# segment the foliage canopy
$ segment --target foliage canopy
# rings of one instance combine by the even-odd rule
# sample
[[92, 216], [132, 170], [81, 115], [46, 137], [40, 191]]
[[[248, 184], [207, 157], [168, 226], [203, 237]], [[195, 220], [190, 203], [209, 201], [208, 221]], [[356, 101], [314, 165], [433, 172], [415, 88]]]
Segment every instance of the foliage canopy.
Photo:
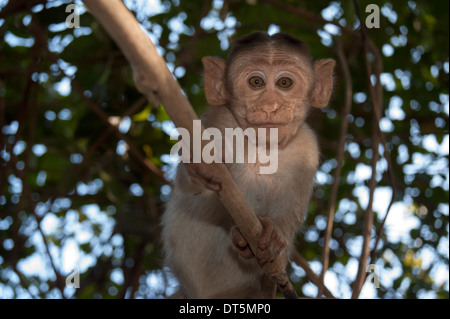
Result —
[[[448, 1], [376, 1], [381, 10], [380, 28], [366, 29], [367, 38], [378, 50], [380, 58], [370, 53], [367, 60], [375, 66], [371, 77], [367, 76], [364, 49], [354, 2], [289, 0], [142, 1], [130, 0], [125, 2], [145, 28], [199, 115], [207, 108], [203, 90], [201, 57], [218, 56], [225, 58], [232, 38], [259, 30], [288, 32], [307, 42], [315, 59], [333, 57], [338, 61], [334, 98], [327, 109], [311, 111], [309, 122], [320, 137], [322, 160], [310, 212], [297, 240], [298, 250], [316, 274], [320, 275], [328, 209], [333, 185], [338, 185], [329, 255], [330, 261], [325, 283], [336, 298], [349, 298], [363, 244], [362, 231], [368, 204], [373, 201], [374, 217], [370, 245], [373, 250], [379, 229], [384, 229], [371, 262], [380, 270], [380, 289], [365, 283], [361, 296], [385, 298], [448, 298], [449, 224], [448, 118], [449, 114]], [[168, 154], [174, 142], [169, 139], [173, 126], [162, 106], [151, 105], [136, 89], [129, 65], [117, 47], [80, 1], [76, 1], [81, 27], [66, 27], [68, 0], [2, 0], [0, 4], [0, 264], [0, 296], [8, 298], [160, 298], [172, 293], [177, 283], [162, 267], [159, 238], [159, 221], [169, 194], [174, 167]], [[317, 288], [299, 266], [292, 264], [291, 277], [298, 291], [305, 296], [316, 296]], [[376, 83], [376, 60], [381, 68], [382, 110], [380, 122], [376, 120], [369, 86]], [[77, 266], [82, 276], [79, 290], [65, 287], [65, 278]], [[345, 118], [348, 122], [342, 160], [338, 162], [340, 128]], [[345, 93], [350, 87], [352, 96], [351, 113], [345, 117]], [[358, 1], [361, 20], [365, 21], [368, 1]], [[342, 63], [348, 63], [351, 85], [347, 86]], [[386, 142], [379, 141], [378, 124]], [[370, 186], [372, 174], [377, 185]], [[389, 207], [389, 216], [381, 227]], [[342, 171], [334, 175], [339, 164]]]

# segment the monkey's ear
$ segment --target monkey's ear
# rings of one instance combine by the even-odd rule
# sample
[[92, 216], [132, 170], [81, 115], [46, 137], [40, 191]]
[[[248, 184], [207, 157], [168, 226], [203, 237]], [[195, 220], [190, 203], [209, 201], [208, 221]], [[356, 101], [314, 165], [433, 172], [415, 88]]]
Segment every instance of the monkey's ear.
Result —
[[335, 61], [332, 59], [322, 59], [324, 60], [319, 60], [314, 63], [315, 80], [314, 87], [311, 98], [311, 105], [318, 108], [322, 108], [328, 105], [329, 100], [333, 89], [333, 69], [335, 65]]
[[208, 103], [213, 106], [218, 106], [223, 105], [227, 103], [224, 81], [225, 75], [225, 70], [226, 66], [225, 61], [219, 58], [211, 57], [203, 57], [202, 60], [204, 67], [204, 79], [205, 95]]

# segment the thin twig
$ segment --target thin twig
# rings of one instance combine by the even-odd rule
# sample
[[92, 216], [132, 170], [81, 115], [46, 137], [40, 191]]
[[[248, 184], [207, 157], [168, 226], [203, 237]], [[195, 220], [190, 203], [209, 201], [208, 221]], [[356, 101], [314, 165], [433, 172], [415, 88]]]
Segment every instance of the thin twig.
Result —
[[320, 277], [311, 269], [307, 260], [302, 256], [300, 254], [298, 251], [294, 251], [294, 252], [291, 257], [293, 261], [305, 271], [306, 275], [311, 282], [317, 286], [317, 287], [322, 286], [323, 294], [328, 298], [335, 298], [333, 295], [322, 282]]
[[[380, 80], [380, 76], [383, 68], [381, 55], [377, 47], [370, 40], [369, 42], [366, 37], [367, 47], [367, 51], [370, 51], [374, 56], [374, 69], [377, 82], [374, 89], [370, 94], [376, 96], [378, 100], [378, 106], [375, 110], [375, 115], [377, 123], [376, 127], [383, 149], [383, 155], [387, 162], [388, 166], [387, 170], [389, 182], [392, 190], [391, 200], [386, 211], [385, 216], [379, 228], [376, 241], [372, 249], [371, 258], [371, 262], [372, 264], [375, 260], [378, 244], [383, 234], [384, 226], [396, 197], [398, 184], [394, 172], [393, 164], [387, 145], [386, 138], [379, 125], [382, 117], [382, 98], [383, 92]], [[371, 73], [370, 65], [367, 60], [366, 62], [368, 75]]]
[[330, 24], [334, 25], [337, 27], [344, 33], [359, 37], [360, 35], [358, 31], [354, 30], [350, 27], [344, 26], [338, 22], [325, 20], [323, 17], [312, 12], [306, 10], [298, 6], [294, 6], [281, 1], [273, 0], [262, 0], [265, 2], [284, 11], [291, 13], [301, 18], [305, 19], [318, 25], [325, 26], [323, 25]]
[[[368, 184], [369, 188], [369, 199], [364, 215], [363, 228], [362, 230], [363, 242], [361, 254], [359, 260], [359, 265], [357, 275], [353, 285], [352, 299], [358, 298], [358, 297], [366, 278], [366, 267], [370, 249], [371, 232], [373, 225], [374, 214], [373, 209], [373, 205], [374, 195], [377, 183], [376, 178], [376, 165], [380, 157], [378, 151], [379, 140], [375, 128], [373, 128], [372, 137], [372, 149], [371, 168], [372, 174]], [[373, 123], [374, 126], [378, 124], [374, 118]]]
[[[50, 251], [48, 240], [41, 227], [42, 217], [38, 216], [36, 212], [36, 204], [32, 197], [32, 189], [28, 182], [28, 174], [31, 151], [31, 147], [34, 143], [34, 140], [38, 117], [37, 108], [38, 93], [37, 84], [31, 80], [31, 75], [38, 70], [38, 62], [40, 59], [39, 52], [43, 45], [42, 41], [36, 41], [33, 47], [32, 62], [27, 75], [28, 79], [22, 101], [21, 113], [19, 117], [19, 127], [16, 136], [21, 136], [25, 129], [25, 123], [28, 119], [27, 131], [28, 134], [26, 138], [28, 147], [26, 149], [23, 156], [23, 169], [18, 169], [17, 166], [18, 159], [12, 152], [10, 161], [11, 167], [20, 179], [22, 183], [21, 205], [27, 202], [29, 211], [36, 221], [36, 228], [42, 238], [44, 244], [45, 252], [56, 277], [55, 285], [60, 291], [63, 299], [64, 297], [64, 291], [63, 280], [57, 268]], [[34, 20], [30, 26], [37, 25]]]
[[[352, 299], [358, 298], [366, 277], [366, 267], [370, 249], [371, 232], [373, 225], [374, 214], [373, 209], [373, 205], [374, 195], [377, 183], [376, 178], [377, 171], [376, 169], [376, 165], [380, 156], [379, 155], [378, 147], [380, 142], [380, 137], [378, 133], [377, 126], [379, 129], [379, 121], [376, 116], [373, 118], [372, 137], [371, 177], [369, 181], [369, 200], [365, 212], [362, 231], [363, 239], [362, 251], [359, 260], [359, 265], [357, 275], [353, 285]], [[354, 4], [356, 13], [360, 22], [360, 27], [361, 37], [364, 48], [364, 59], [368, 81], [369, 91], [374, 113], [377, 114], [381, 109], [381, 104], [382, 100], [380, 96], [375, 93], [380, 90], [374, 87], [371, 80], [371, 74], [370, 63], [368, 57], [368, 52], [367, 37], [364, 26], [360, 17], [358, 1], [354, 0]], [[380, 85], [380, 78], [376, 77], [376, 85]]]
[[325, 234], [325, 238], [322, 256], [322, 262], [323, 266], [320, 278], [320, 282], [317, 297], [321, 297], [324, 286], [324, 278], [329, 265], [329, 242], [332, 234], [334, 217], [336, 206], [337, 198], [344, 157], [344, 152], [347, 132], [349, 124], [348, 120], [348, 116], [351, 112], [353, 91], [352, 90], [352, 80], [349, 66], [343, 48], [340, 38], [336, 38], [336, 50], [342, 72], [345, 82], [345, 101], [341, 116], [341, 123], [339, 141], [337, 147], [337, 165], [334, 174], [334, 180], [330, 192], [327, 223]]
[[[380, 76], [383, 68], [382, 61], [382, 57], [378, 49], [373, 42], [368, 39], [365, 29], [359, 14], [359, 7], [358, 2], [354, 0], [355, 10], [360, 21], [362, 39], [364, 48], [365, 62], [366, 72], [369, 79], [369, 91], [373, 106], [374, 116], [374, 128], [376, 132], [378, 141], [377, 147], [380, 143], [383, 147], [383, 155], [387, 162], [388, 166], [388, 177], [392, 192], [391, 199], [382, 222], [378, 231], [376, 240], [371, 253], [370, 263], [374, 263], [375, 261], [378, 244], [383, 234], [385, 224], [393, 204], [395, 201], [397, 190], [397, 181], [395, 177], [393, 163], [388, 150], [387, 145], [386, 138], [379, 125], [382, 117], [382, 109], [383, 111], [382, 100], [383, 90], [381, 85]], [[374, 72], [376, 80], [375, 86], [371, 84], [370, 78], [372, 74], [371, 66], [368, 58], [369, 52], [373, 54], [374, 58]], [[354, 294], [355, 298], [358, 296], [362, 287], [361, 278], [357, 278], [358, 284], [354, 286]], [[378, 147], [372, 151], [378, 155]]]
[[[5, 105], [3, 95], [0, 95], [0, 126], [3, 130], [4, 127], [6, 118], [5, 113]], [[7, 169], [4, 169], [0, 170], [0, 195], [2, 195], [7, 179]], [[0, 134], [0, 153], [4, 148], [6, 152], [6, 139], [4, 134]], [[2, 156], [0, 163], [1, 167], [5, 167], [7, 165], [4, 165], [6, 161], [5, 161]], [[3, 88], [3, 83], [0, 76], [0, 90], [4, 89]]]

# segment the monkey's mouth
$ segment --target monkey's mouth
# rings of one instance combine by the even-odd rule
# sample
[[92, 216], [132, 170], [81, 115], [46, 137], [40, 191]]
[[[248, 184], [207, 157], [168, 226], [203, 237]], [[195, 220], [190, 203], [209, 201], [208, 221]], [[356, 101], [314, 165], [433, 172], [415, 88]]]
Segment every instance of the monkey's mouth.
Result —
[[280, 115], [270, 116], [251, 116], [247, 117], [247, 122], [251, 125], [249, 126], [264, 128], [281, 128], [289, 125], [292, 121], [293, 116], [291, 115], [285, 116], [287, 115], [281, 116], [281, 113]]
[[250, 123], [258, 128], [280, 128], [288, 125], [290, 123], [280, 122], [282, 123], [273, 122], [270, 122], [266, 123]]

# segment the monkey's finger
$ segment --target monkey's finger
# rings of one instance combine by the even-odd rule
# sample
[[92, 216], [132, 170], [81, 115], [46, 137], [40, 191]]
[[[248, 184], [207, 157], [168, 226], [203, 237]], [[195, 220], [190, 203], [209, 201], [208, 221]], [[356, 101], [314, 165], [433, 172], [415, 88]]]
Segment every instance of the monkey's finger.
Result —
[[220, 191], [222, 186], [221, 185], [221, 181], [218, 179], [213, 177], [209, 180], [208, 185], [211, 190], [217, 191]]
[[248, 244], [248, 243], [242, 235], [237, 226], [233, 226], [231, 230], [232, 241], [233, 245], [237, 248], [239, 255], [244, 258], [248, 259], [253, 257], [253, 254]]
[[271, 260], [271, 255], [269, 251], [270, 250], [262, 250], [258, 248], [258, 250], [256, 254], [258, 261], [261, 265], [264, 265]]
[[191, 181], [191, 182], [204, 187], [207, 189], [214, 191], [220, 191], [221, 189], [221, 184], [220, 180], [217, 179], [212, 176], [204, 175], [200, 174], [197, 170], [193, 169], [189, 169], [189, 174]]
[[268, 262], [271, 263], [275, 261], [275, 260], [287, 246], [287, 241], [283, 238], [279, 232], [279, 231], [275, 230], [272, 234], [269, 247], [268, 250], [268, 254], [270, 257]]
[[270, 263], [274, 262], [284, 247], [285, 243], [284, 239], [280, 235], [278, 228], [266, 220], [261, 220], [264, 227], [264, 232], [263, 237], [270, 236], [266, 242], [262, 242], [267, 238], [263, 238], [260, 242], [256, 255], [260, 264], [264, 265], [268, 262]]
[[241, 248], [237, 247], [238, 252], [241, 257], [245, 259], [249, 259], [254, 257], [253, 253], [250, 248], [249, 246], [244, 247], [246, 248]]
[[271, 240], [271, 239], [274, 229], [273, 225], [269, 222], [263, 219], [260, 219], [261, 222], [263, 226], [263, 233], [259, 241], [259, 243], [258, 247], [263, 250], [267, 249], [268, 246]]
[[207, 181], [203, 180], [202, 181], [202, 186], [203, 186], [207, 189], [217, 192], [221, 190], [221, 184], [219, 183], [211, 183]]
[[241, 233], [238, 227], [237, 226], [233, 226], [231, 230], [232, 240], [233, 244], [238, 247], [241, 248], [247, 247], [248, 245], [248, 243]]
[[204, 179], [199, 176], [195, 175], [191, 175], [189, 176], [192, 183], [205, 187], [205, 184]]
[[216, 179], [212, 178], [207, 179], [203, 178], [200, 176], [201, 181], [202, 179], [202, 185], [206, 188], [213, 191], [220, 191], [221, 189], [221, 182]]
[[204, 186], [208, 189], [212, 191], [213, 191], [217, 192], [221, 190], [221, 184], [213, 183], [205, 183]]
[[275, 241], [273, 246], [270, 250], [270, 258], [269, 263], [271, 263], [275, 261], [275, 260], [287, 246], [287, 243], [281, 238], [279, 238], [279, 239]]
[[200, 165], [202, 166], [197, 166], [196, 173], [202, 180], [202, 185], [206, 187], [208, 189], [215, 191], [220, 191], [221, 189], [221, 180], [211, 174], [204, 165]]

